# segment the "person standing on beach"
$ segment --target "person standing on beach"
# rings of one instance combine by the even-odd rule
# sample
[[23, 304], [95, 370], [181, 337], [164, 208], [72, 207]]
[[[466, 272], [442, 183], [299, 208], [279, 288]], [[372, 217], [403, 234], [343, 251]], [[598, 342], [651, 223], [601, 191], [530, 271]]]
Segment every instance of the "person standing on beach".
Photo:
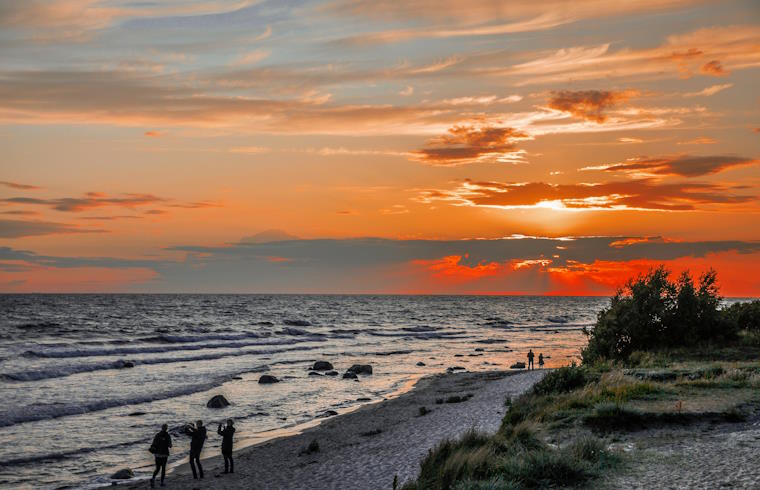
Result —
[[533, 349], [530, 349], [528, 355], [527, 353], [528, 363], [528, 370], [534, 369], [534, 354], [532, 350]]
[[226, 427], [222, 428], [222, 424], [219, 424], [218, 429], [218, 434], [222, 436], [221, 452], [224, 458], [225, 474], [230, 473], [234, 473], [234, 464], [232, 455], [233, 451], [233, 435], [235, 431], [232, 419], [228, 419]]
[[543, 369], [544, 363], [544, 357], [542, 353], [539, 353], [538, 361], [539, 369]]
[[[205, 440], [207, 436], [207, 432], [201, 420], [198, 420], [194, 427], [192, 423], [188, 426], [187, 430], [191, 437], [190, 460], [190, 464], [194, 479], [203, 478], [203, 469], [200, 462], [200, 456]], [[196, 464], [197, 466], [197, 474], [196, 471]]]
[[171, 437], [168, 432], [168, 424], [162, 424], [161, 431], [156, 434], [150, 447], [150, 452], [154, 454], [155, 460], [155, 469], [150, 483], [151, 487], [155, 487], [155, 479], [160, 470], [161, 476], [160, 484], [163, 488], [167, 462], [169, 455], [169, 450], [172, 446]]

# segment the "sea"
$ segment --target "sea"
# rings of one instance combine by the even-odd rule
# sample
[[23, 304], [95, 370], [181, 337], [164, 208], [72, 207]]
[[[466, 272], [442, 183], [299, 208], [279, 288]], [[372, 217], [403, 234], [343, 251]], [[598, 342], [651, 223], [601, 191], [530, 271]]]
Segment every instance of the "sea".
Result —
[[[169, 465], [185, 464], [190, 442], [182, 429], [189, 422], [202, 419], [211, 429], [203, 457], [219, 456], [220, 437], [215, 434], [216, 424], [231, 418], [236, 422], [236, 448], [296, 432], [321, 421], [328, 410], [340, 413], [402, 393], [423, 376], [445, 372], [449, 368], [471, 371], [503, 370], [525, 359], [529, 349], [544, 355], [547, 368], [577, 362], [586, 338], [583, 329], [593, 324], [607, 297], [285, 295], [52, 295], [0, 295], [0, 486], [11, 488], [92, 488], [111, 484], [110, 476], [119, 469], [130, 468], [141, 478], [153, 470], [149, 444], [163, 422], [168, 424], [175, 443]], [[308, 368], [317, 360], [328, 360], [341, 375], [353, 364], [371, 364], [374, 372], [355, 380], [309, 374]], [[208, 399], [220, 393], [232, 404], [224, 409], [207, 408]], [[261, 374], [270, 374], [282, 381], [275, 384], [258, 384]]]

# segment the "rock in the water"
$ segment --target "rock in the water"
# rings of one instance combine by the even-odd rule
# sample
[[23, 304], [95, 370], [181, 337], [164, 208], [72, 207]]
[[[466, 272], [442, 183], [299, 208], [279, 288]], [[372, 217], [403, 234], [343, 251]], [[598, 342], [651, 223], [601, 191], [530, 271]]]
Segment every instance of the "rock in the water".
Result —
[[134, 368], [135, 366], [134, 362], [130, 361], [118, 361], [117, 366], [120, 368]]
[[230, 405], [230, 402], [222, 395], [214, 395], [207, 403], [207, 408], [224, 408]]
[[463, 354], [455, 354], [454, 357], [463, 357]]
[[310, 376], [321, 376], [323, 375], [315, 371], [311, 371], [307, 374]]
[[261, 384], [271, 384], [280, 382], [280, 380], [274, 376], [270, 375], [262, 375], [259, 379], [258, 383]]
[[418, 366], [425, 366], [426, 364], [424, 362], [420, 361], [415, 364]]
[[319, 415], [318, 418], [325, 418], [338, 415], [338, 414], [336, 411], [332, 410], [326, 410], [326, 411]]
[[526, 365], [524, 362], [516, 362], [509, 367], [512, 369], [525, 369]]
[[129, 412], [128, 416], [133, 417], [146, 415], [146, 412], [138, 411], [130, 413]]
[[351, 366], [347, 371], [356, 374], [366, 374], [370, 375], [373, 374], [373, 369], [371, 365], [364, 365], [356, 364]]
[[311, 369], [317, 371], [329, 371], [334, 369], [332, 364], [330, 362], [324, 361], [316, 361], [313, 365]]
[[111, 479], [119, 480], [123, 480], [130, 479], [134, 477], [134, 472], [129, 468], [125, 468], [117, 471], [113, 474], [111, 475]]
[[467, 369], [461, 366], [453, 366], [446, 369], [450, 372], [461, 370], [463, 370]]
[[282, 322], [286, 325], [293, 326], [310, 326], [313, 324], [312, 323], [306, 320], [294, 319], [287, 319]]
[[342, 375], [343, 379], [358, 379], [358, 376], [354, 373], [349, 371], [345, 373]]
[[336, 371], [332, 370], [325, 373], [325, 375], [330, 376], [337, 376], [339, 373]]
[[475, 350], [474, 348], [475, 352], [483, 352], [484, 350], [484, 348], [475, 348]]

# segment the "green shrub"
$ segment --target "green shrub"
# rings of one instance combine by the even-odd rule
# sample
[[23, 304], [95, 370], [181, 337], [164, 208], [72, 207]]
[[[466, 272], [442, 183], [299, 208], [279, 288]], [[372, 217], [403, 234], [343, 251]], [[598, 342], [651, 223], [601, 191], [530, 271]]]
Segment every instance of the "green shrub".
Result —
[[724, 319], [734, 325], [739, 330], [743, 330], [749, 332], [760, 332], [760, 300], [756, 300], [749, 302], [745, 302], [735, 303], [721, 311]]
[[695, 285], [690, 275], [685, 271], [675, 282], [669, 279], [670, 272], [661, 266], [646, 274], [631, 280], [611, 298], [609, 307], [599, 312], [594, 329], [587, 333], [589, 337], [588, 345], [582, 351], [583, 364], [592, 364], [603, 359], [609, 359], [626, 361], [634, 351], [644, 351], [663, 348], [689, 346], [707, 341], [735, 338], [738, 332], [737, 322], [728, 321], [729, 315], [722, 313], [719, 309], [721, 298], [718, 293], [715, 272], [711, 270], [700, 277], [699, 284]]
[[586, 368], [573, 365], [564, 367], [551, 371], [545, 375], [543, 379], [536, 383], [533, 388], [533, 392], [538, 395], [544, 395], [569, 392], [576, 389], [584, 386], [588, 381], [588, 376]]

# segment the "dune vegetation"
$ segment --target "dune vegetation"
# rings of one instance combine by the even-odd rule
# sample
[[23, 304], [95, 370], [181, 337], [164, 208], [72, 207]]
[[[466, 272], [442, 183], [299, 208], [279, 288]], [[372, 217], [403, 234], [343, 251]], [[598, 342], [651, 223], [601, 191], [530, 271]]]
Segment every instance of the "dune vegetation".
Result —
[[404, 489], [508, 489], [583, 486], [629, 464], [629, 457], [618, 447], [628, 434], [659, 427], [699, 424], [729, 424], [743, 421], [759, 403], [760, 373], [760, 300], [723, 307], [714, 272], [705, 273], [696, 284], [687, 272], [672, 281], [666, 268], [660, 267], [630, 281], [611, 299], [608, 307], [599, 312], [595, 327], [588, 332], [588, 343], [581, 353], [582, 364], [569, 366], [551, 371], [527, 393], [513, 400], [505, 400], [509, 407], [496, 434], [469, 433], [458, 440], [444, 442], [430, 451], [422, 463], [418, 480], [404, 484]]

